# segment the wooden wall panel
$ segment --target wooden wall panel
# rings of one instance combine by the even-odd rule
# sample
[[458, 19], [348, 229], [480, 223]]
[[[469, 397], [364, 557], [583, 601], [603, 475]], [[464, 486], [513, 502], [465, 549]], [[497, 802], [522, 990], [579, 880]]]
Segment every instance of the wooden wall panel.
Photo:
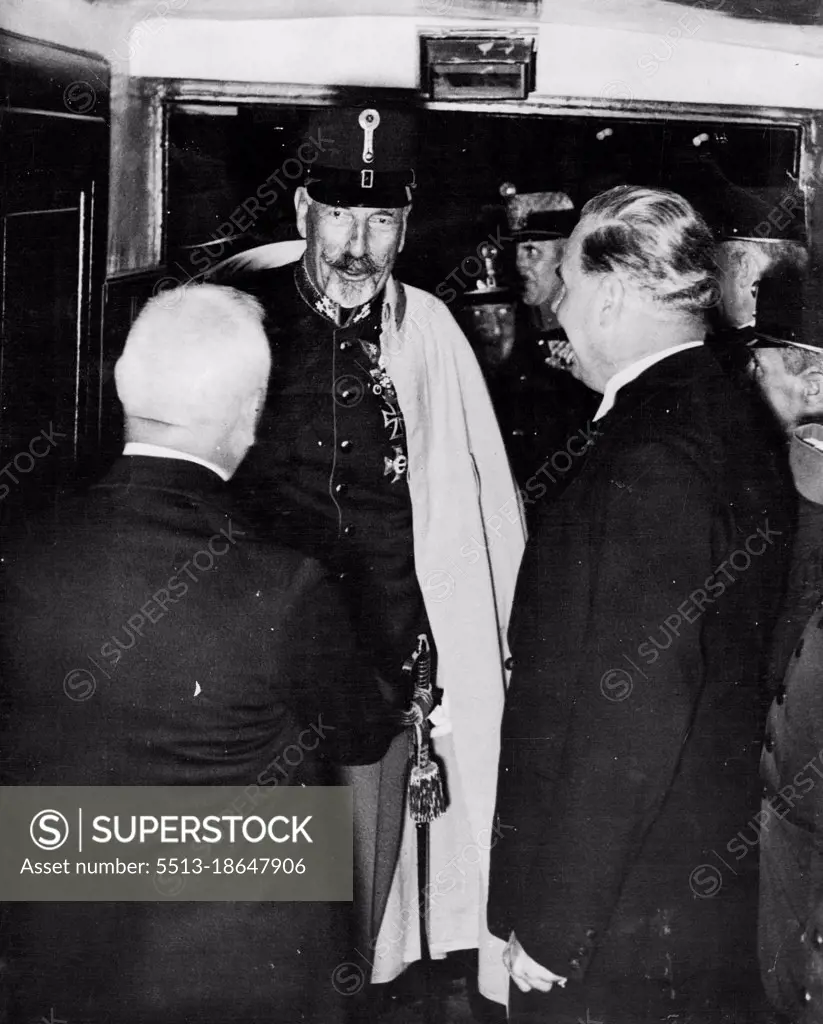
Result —
[[109, 276], [155, 268], [164, 260], [164, 214], [166, 167], [166, 142], [164, 89], [161, 83], [115, 75], [112, 84], [112, 145], [111, 149], [108, 272]]

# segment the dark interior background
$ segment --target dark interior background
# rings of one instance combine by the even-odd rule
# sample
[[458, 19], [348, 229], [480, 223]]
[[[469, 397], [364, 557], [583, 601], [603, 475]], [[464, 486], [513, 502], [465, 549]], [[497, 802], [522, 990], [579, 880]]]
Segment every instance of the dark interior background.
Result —
[[[578, 207], [597, 192], [622, 182], [672, 188], [686, 195], [715, 227], [726, 217], [765, 219], [781, 195], [795, 187], [799, 149], [799, 130], [712, 123], [483, 114], [458, 111], [419, 113], [418, 182], [406, 248], [398, 263], [398, 275], [407, 282], [434, 291], [503, 221], [498, 187], [511, 181], [519, 191], [566, 190]], [[170, 273], [183, 281], [232, 253], [272, 241], [296, 237], [292, 196], [296, 184], [280, 171], [285, 187], [250, 219], [241, 206], [276, 171], [295, 155], [305, 133], [311, 108], [198, 109], [185, 106], [174, 111], [170, 120], [168, 237]], [[231, 241], [221, 241], [217, 229], [233, 215], [243, 230], [233, 228]], [[502, 253], [507, 272], [511, 274], [513, 250]], [[473, 282], [460, 273], [468, 288]]]

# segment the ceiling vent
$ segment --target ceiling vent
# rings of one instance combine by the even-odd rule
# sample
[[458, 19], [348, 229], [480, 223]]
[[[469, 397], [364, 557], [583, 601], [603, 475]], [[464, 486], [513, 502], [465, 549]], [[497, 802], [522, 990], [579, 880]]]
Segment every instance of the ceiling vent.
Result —
[[511, 33], [450, 32], [421, 35], [421, 88], [432, 100], [521, 100], [526, 98], [534, 87], [536, 33], [518, 31]]

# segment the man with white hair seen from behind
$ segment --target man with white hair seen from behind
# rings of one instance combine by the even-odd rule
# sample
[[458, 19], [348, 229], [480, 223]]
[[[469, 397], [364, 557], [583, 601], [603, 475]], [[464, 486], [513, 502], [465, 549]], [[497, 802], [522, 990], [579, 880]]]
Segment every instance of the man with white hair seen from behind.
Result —
[[[256, 303], [239, 291], [208, 286], [162, 292], [146, 305], [132, 328], [125, 348], [115, 368], [117, 391], [125, 413], [127, 444], [124, 455], [183, 456], [184, 461], [203, 461], [226, 482], [231, 477], [254, 442], [256, 424], [265, 399], [270, 362], [269, 346], [261, 347], [262, 313]], [[151, 451], [134, 445], [155, 445]]]
[[715, 298], [711, 239], [707, 226], [685, 199], [675, 193], [621, 185], [586, 203], [564, 255], [557, 315], [575, 352], [579, 376], [603, 397], [594, 419], [601, 429], [575, 482], [557, 501], [541, 505], [524, 555], [509, 632], [514, 667], [503, 720], [497, 814], [504, 831], [491, 852], [490, 929], [508, 942], [505, 958], [511, 977], [510, 1020], [519, 1024], [575, 1024], [577, 1020], [645, 1024], [676, 1021], [751, 1024], [759, 1012], [755, 942], [756, 854], [722, 871], [727, 845], [760, 808], [757, 760], [761, 727], [759, 689], [783, 578], [790, 519], [783, 478], [767, 447], [756, 396], [735, 386], [704, 347], [705, 313]]
[[[5, 547], [0, 584], [0, 784], [8, 786], [215, 786], [314, 785], [326, 782], [322, 754], [365, 762], [383, 755], [379, 733], [358, 749], [343, 720], [346, 704], [362, 726], [368, 711], [359, 706], [363, 667], [354, 670], [350, 631], [336, 591], [320, 564], [272, 541], [261, 545], [232, 510], [226, 484], [253, 442], [271, 363], [258, 302], [234, 289], [205, 285], [176, 290], [153, 298], [136, 320], [115, 371], [129, 438], [123, 454], [103, 480], [62, 509], [58, 523], [35, 523], [27, 538]], [[62, 1018], [97, 1024], [161, 1021], [168, 1024], [288, 1021], [336, 1022], [340, 1019], [329, 977], [339, 959], [336, 936], [347, 933], [346, 905], [317, 903], [171, 902], [11, 903], [3, 911], [1, 1000], [14, 1021], [37, 1020], [52, 1006]], [[300, 745], [303, 730], [317, 722], [328, 741]], [[88, 691], [76, 693], [77, 668], [83, 668]], [[283, 757], [297, 743], [303, 757]]]

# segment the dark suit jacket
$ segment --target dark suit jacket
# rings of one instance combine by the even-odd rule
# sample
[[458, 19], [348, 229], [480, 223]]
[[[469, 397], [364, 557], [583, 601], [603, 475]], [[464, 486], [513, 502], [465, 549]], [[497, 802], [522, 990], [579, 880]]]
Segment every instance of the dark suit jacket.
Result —
[[809, 1024], [821, 1020], [823, 961], [823, 847], [820, 836], [823, 820], [823, 688], [820, 681], [823, 657], [823, 607], [817, 606], [791, 655], [785, 679], [770, 710], [761, 764], [764, 785], [759, 843], [761, 879], [759, 925], [760, 954], [764, 986], [772, 1003], [793, 1020]]
[[[388, 741], [368, 732], [359, 747], [347, 715], [357, 720], [358, 686], [348, 625], [338, 595], [319, 563], [275, 544], [262, 545], [232, 512], [223, 482], [210, 470], [182, 460], [126, 457], [48, 532], [41, 523], [29, 540], [5, 550], [3, 600], [0, 609], [0, 666], [4, 711], [0, 741], [0, 781], [7, 785], [176, 785], [321, 784], [327, 781], [320, 753], [369, 761], [381, 756]], [[335, 1018], [329, 980], [337, 936], [345, 934], [345, 905], [265, 903], [9, 904], [5, 909], [5, 986], [13, 1020], [36, 1019], [50, 1008], [73, 1022], [144, 1021], [286, 1021]], [[314, 723], [327, 735], [312, 754], [313, 742], [300, 745], [300, 731]], [[281, 756], [290, 743], [305, 751], [296, 765]]]
[[[753, 956], [756, 853], [740, 868], [727, 846], [758, 809], [757, 748], [764, 708], [758, 691], [769, 634], [781, 593], [791, 525], [791, 487], [782, 454], [769, 446], [756, 404], [735, 388], [708, 352], [698, 348], [666, 358], [621, 389], [579, 476], [558, 502], [543, 504], [521, 568], [510, 632], [514, 669], [504, 717], [497, 809], [502, 837], [492, 850], [489, 926], [504, 939], [513, 928], [528, 954], [578, 987], [583, 979], [651, 978], [679, 990], [688, 977]], [[710, 893], [718, 869], [723, 886]]]

